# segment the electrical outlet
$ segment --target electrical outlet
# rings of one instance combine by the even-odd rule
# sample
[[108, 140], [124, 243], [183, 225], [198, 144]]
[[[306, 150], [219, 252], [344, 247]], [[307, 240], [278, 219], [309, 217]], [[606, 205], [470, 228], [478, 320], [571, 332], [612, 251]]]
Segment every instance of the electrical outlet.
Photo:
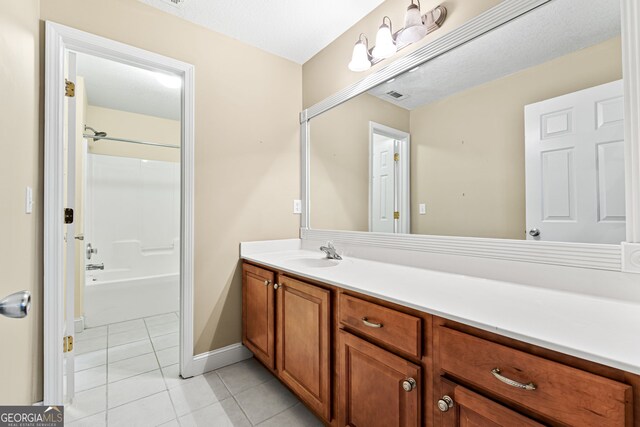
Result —
[[297, 199], [293, 201], [293, 213], [296, 214], [301, 214], [302, 210], [302, 205], [301, 200], [300, 200]]
[[421, 215], [425, 215], [426, 213], [426, 204], [422, 203], [420, 204], [419, 205], [419, 214]]

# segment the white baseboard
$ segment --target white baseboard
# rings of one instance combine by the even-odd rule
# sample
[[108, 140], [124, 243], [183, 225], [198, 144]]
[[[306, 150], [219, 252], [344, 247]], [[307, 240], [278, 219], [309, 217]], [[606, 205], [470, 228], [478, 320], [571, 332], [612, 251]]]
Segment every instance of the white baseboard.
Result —
[[85, 319], [84, 315], [82, 315], [78, 318], [74, 319], [74, 332], [76, 333], [80, 333], [84, 331], [85, 327]]
[[207, 372], [251, 358], [253, 355], [245, 346], [240, 343], [236, 343], [219, 349], [196, 355], [193, 359], [192, 363], [188, 363], [188, 372], [183, 372], [181, 376], [188, 377], [203, 374]]

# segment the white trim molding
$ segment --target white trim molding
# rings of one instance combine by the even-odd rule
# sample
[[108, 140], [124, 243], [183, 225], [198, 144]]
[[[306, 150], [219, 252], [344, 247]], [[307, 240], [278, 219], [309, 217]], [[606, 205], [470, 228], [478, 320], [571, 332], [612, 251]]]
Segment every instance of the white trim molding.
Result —
[[[199, 375], [235, 363], [251, 358], [253, 355], [245, 346], [240, 343], [236, 343], [225, 347], [204, 353], [195, 356], [191, 362], [190, 369], [191, 376]], [[181, 374], [182, 378], [186, 378], [185, 374]]]
[[44, 239], [44, 404], [49, 405], [63, 405], [63, 355], [62, 351], [64, 307], [63, 302], [64, 289], [63, 270], [63, 202], [64, 190], [63, 186], [64, 72], [64, 56], [67, 51], [81, 52], [150, 70], [157, 70], [171, 73], [181, 76], [183, 80], [182, 100], [181, 189], [181, 267], [180, 369], [182, 376], [191, 376], [196, 362], [193, 352], [193, 308], [194, 176], [194, 69], [193, 65], [62, 25], [46, 21], [45, 67], [45, 134]]
[[530, 11], [547, 3], [552, 0], [504, 0], [499, 4], [439, 38], [310, 107], [300, 114], [301, 128], [302, 160], [301, 164], [303, 215], [300, 234], [301, 239], [315, 240], [389, 248], [519, 261], [594, 269], [640, 273], [640, 7], [637, 0], [622, 0], [623, 73], [625, 90], [625, 135], [627, 243], [621, 245], [573, 243], [421, 235], [374, 233], [327, 230], [315, 230], [311, 228], [309, 183], [310, 151], [309, 120], [367, 91], [380, 84], [478, 37]]

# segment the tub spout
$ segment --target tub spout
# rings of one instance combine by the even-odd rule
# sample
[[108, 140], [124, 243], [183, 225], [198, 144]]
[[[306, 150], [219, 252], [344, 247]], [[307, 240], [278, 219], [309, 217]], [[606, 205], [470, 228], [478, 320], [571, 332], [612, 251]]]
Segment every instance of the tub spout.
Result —
[[104, 270], [104, 263], [99, 263], [101, 264], [87, 264], [86, 266], [86, 270], [90, 271], [97, 270]]

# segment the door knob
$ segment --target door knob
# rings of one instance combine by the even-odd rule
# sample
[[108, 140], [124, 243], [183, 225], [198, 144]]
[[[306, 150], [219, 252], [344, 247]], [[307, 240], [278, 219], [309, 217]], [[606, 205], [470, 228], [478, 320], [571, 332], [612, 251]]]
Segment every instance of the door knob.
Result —
[[453, 400], [450, 396], [446, 395], [437, 401], [438, 409], [442, 412], [446, 412], [453, 407], [453, 403], [454, 404]]
[[529, 232], [530, 236], [535, 237], [539, 237], [541, 233], [539, 229], [535, 228], [532, 228]]
[[274, 290], [278, 290], [279, 286], [276, 282], [273, 286], [274, 288]]
[[28, 291], [20, 291], [6, 297], [0, 301], [0, 314], [12, 318], [24, 318], [29, 312], [31, 305], [31, 293]]
[[271, 281], [269, 280], [265, 280], [264, 283], [265, 286], [269, 286], [271, 283]]
[[417, 385], [416, 381], [412, 378], [408, 378], [402, 382], [402, 386], [404, 390], [404, 391], [409, 392], [413, 390]]

